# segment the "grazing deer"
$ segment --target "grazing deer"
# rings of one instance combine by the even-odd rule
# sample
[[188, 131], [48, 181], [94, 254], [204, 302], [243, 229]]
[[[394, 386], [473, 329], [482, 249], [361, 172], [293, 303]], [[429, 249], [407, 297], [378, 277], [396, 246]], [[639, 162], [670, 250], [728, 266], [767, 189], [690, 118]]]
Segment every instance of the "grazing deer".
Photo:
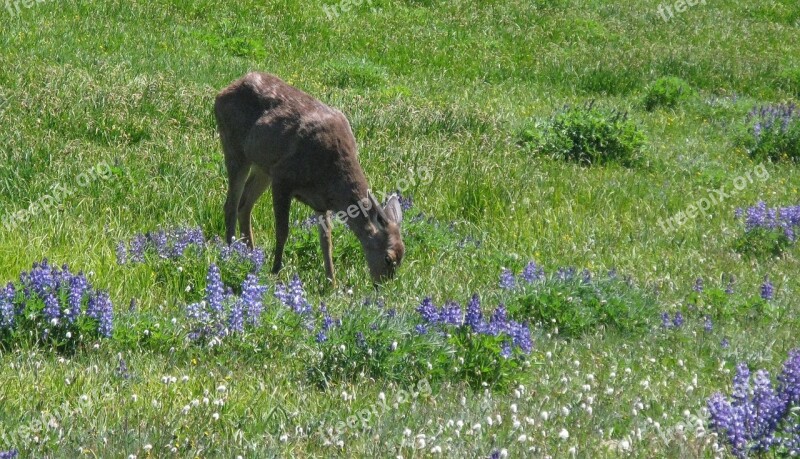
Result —
[[355, 139], [348, 121], [343, 114], [271, 74], [253, 72], [234, 82], [218, 94], [215, 103], [215, 112], [228, 174], [228, 187], [224, 210], [227, 243], [234, 241], [237, 217], [243, 239], [251, 248], [254, 242], [251, 223], [251, 214], [255, 203], [267, 188], [271, 186], [275, 224], [276, 241], [272, 273], [281, 270], [284, 247], [288, 237], [290, 206], [293, 197], [311, 207], [316, 212], [325, 269], [328, 279], [335, 284], [334, 268], [332, 262], [331, 213], [345, 221], [361, 243], [372, 279], [377, 283], [393, 277], [405, 254], [399, 226], [402, 220], [402, 210], [396, 195], [390, 198], [385, 208], [381, 208], [374, 196], [369, 192], [366, 177], [358, 161]]

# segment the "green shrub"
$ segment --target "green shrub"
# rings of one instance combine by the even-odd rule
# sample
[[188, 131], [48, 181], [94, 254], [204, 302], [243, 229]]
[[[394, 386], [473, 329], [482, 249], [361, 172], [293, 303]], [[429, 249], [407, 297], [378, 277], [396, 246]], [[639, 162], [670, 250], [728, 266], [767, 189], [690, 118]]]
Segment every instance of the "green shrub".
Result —
[[[307, 372], [310, 380], [321, 387], [344, 381], [352, 382], [365, 378], [383, 379], [409, 385], [423, 377], [430, 377], [427, 371], [427, 359], [434, 354], [434, 344], [430, 337], [422, 336], [414, 332], [408, 320], [391, 310], [385, 311], [370, 305], [364, 305], [350, 310], [341, 319], [341, 323], [324, 326], [314, 339], [315, 343], [313, 356], [316, 358], [308, 365]], [[325, 319], [330, 323], [333, 319]]]
[[[510, 294], [507, 300], [509, 315], [515, 318], [540, 322], [544, 328], [558, 329], [560, 335], [572, 338], [594, 330], [600, 327], [611, 328], [627, 333], [640, 332], [649, 329], [652, 318], [656, 316], [655, 300], [644, 292], [613, 274], [603, 278], [593, 278], [587, 270], [581, 276], [576, 275], [574, 269], [562, 269], [548, 277], [542, 273], [536, 275], [534, 280], [526, 282], [521, 280], [512, 287], [510, 283], [505, 284]], [[530, 272], [527, 267], [520, 279], [525, 279], [525, 272]]]
[[644, 99], [644, 106], [647, 111], [652, 111], [661, 107], [673, 108], [685, 101], [690, 99], [696, 94], [693, 88], [685, 81], [676, 77], [663, 77], [656, 80], [648, 89]]
[[615, 162], [627, 166], [634, 165], [641, 157], [646, 141], [645, 136], [636, 124], [628, 119], [627, 113], [616, 111], [605, 111], [597, 108], [591, 103], [583, 107], [567, 108], [556, 114], [551, 120], [523, 131], [522, 136], [522, 143], [533, 149], [535, 153], [547, 155], [555, 159], [570, 161], [585, 165], [602, 164]]
[[756, 258], [769, 257], [767, 256], [779, 257], [792, 245], [792, 241], [788, 238], [784, 232], [763, 228], [755, 228], [746, 232], [734, 241], [734, 251], [750, 257]]

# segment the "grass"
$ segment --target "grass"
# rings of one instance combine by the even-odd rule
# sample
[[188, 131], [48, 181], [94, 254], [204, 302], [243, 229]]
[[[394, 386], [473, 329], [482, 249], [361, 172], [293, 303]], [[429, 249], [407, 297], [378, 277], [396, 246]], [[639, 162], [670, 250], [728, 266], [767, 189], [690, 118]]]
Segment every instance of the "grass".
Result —
[[[18, 447], [25, 457], [137, 457], [428, 456], [436, 445], [455, 457], [482, 457], [505, 447], [511, 456], [576, 456], [695, 457], [714, 455], [715, 438], [704, 427], [705, 398], [729, 387], [732, 369], [740, 360], [775, 371], [797, 343], [800, 259], [794, 247], [777, 257], [744, 258], [734, 249], [743, 229], [733, 210], [764, 200], [771, 206], [796, 205], [800, 178], [797, 164], [766, 165], [770, 179], [757, 181], [668, 234], [658, 224], [754, 169], [757, 164], [732, 140], [753, 105], [796, 100], [800, 7], [792, 0], [758, 3], [721, 0], [693, 7], [665, 23], [657, 13], [658, 0], [457, 2], [372, 0], [328, 20], [321, 3], [173, 1], [132, 2], [63, 0], [23, 6], [17, 16], [0, 10], [0, 191], [0, 218], [19, 212], [61, 185], [72, 193], [13, 228], [0, 227], [0, 281], [12, 280], [42, 257], [82, 270], [115, 301], [118, 339], [103, 341], [69, 357], [31, 346], [0, 351], [0, 451]], [[531, 365], [516, 392], [486, 393], [453, 381], [393, 404], [403, 386], [368, 377], [323, 390], [307, 381], [301, 350], [275, 348], [264, 334], [246, 335], [238, 344], [203, 349], [181, 340], [179, 325], [185, 315], [184, 292], [148, 266], [118, 267], [114, 253], [117, 241], [163, 226], [198, 225], [209, 235], [223, 234], [224, 168], [211, 110], [215, 92], [249, 70], [269, 70], [344, 112], [351, 121], [366, 174], [375, 190], [394, 190], [399, 180], [425, 171], [431, 178], [408, 187], [417, 209], [436, 221], [406, 227], [407, 256], [397, 278], [378, 293], [389, 306], [410, 313], [423, 297], [464, 300], [477, 291], [492, 308], [503, 298], [496, 284], [502, 266], [518, 271], [531, 258], [549, 267], [575, 266], [601, 272], [614, 268], [654, 294], [660, 310], [676, 310], [698, 277], [715, 286], [726, 272], [736, 276], [738, 290], [756, 295], [765, 274], [775, 283], [777, 319], [720, 321], [709, 335], [692, 319], [682, 330], [651, 330], [646, 338], [603, 327], [567, 340], [548, 327], [536, 327]], [[545, 119], [563, 106], [591, 102], [629, 113], [649, 138], [642, 163], [631, 169], [613, 165], [588, 168], [526, 153], [515, 137], [533, 119]], [[355, 237], [340, 229], [333, 240], [340, 288], [327, 291], [316, 237], [292, 228], [284, 271], [270, 285], [299, 272], [315, 305], [324, 300], [338, 315], [373, 293]], [[672, 109], [646, 112], [641, 103], [650, 82], [667, 75], [682, 78], [699, 96]], [[273, 221], [268, 197], [254, 212], [257, 244], [271, 253]], [[326, 428], [381, 403], [381, 392], [390, 405], [331, 440]], [[77, 176], [104, 162], [113, 176], [79, 185]], [[311, 212], [295, 203], [291, 220], [305, 219]], [[120, 355], [127, 362], [130, 378], [118, 375]], [[481, 242], [458, 248], [465, 237]]]

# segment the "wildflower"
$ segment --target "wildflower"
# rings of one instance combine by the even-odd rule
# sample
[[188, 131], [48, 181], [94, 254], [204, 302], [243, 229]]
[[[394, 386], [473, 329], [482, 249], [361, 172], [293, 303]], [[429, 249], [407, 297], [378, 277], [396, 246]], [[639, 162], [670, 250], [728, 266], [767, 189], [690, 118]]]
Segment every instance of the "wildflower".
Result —
[[674, 317], [673, 320], [673, 324], [675, 328], [679, 328], [683, 325], [684, 321], [684, 320], [683, 316], [681, 312], [676, 312]]
[[570, 436], [568, 431], [565, 429], [561, 429], [561, 430], [559, 433], [559, 438], [563, 440], [567, 440], [569, 437]]
[[729, 275], [729, 279], [725, 291], [726, 294], [730, 295], [734, 293], [734, 285], [735, 279], [733, 275]]
[[500, 280], [499, 284], [502, 289], [507, 290], [511, 290], [515, 288], [516, 283], [514, 275], [509, 269], [504, 268], [501, 273]]
[[483, 318], [479, 297], [474, 293], [468, 305], [464, 323], [469, 326], [474, 332], [481, 333], [484, 327]]
[[703, 279], [701, 278], [697, 278], [694, 285], [693, 290], [698, 293], [703, 293]]
[[711, 319], [710, 316], [705, 316], [704, 323], [704, 330], [707, 332], [711, 332], [713, 329], [713, 324]]
[[444, 324], [457, 326], [462, 324], [462, 312], [461, 307], [458, 303], [452, 302], [447, 302], [441, 309], [439, 316], [439, 320]]
[[130, 378], [130, 376], [126, 362], [120, 356], [117, 372], [122, 378], [126, 379]]
[[662, 323], [662, 327], [666, 329], [671, 328], [672, 324], [670, 314], [667, 312], [662, 312], [661, 315]]
[[730, 342], [728, 338], [723, 338], [721, 342], [721, 347], [724, 349], [726, 349], [730, 347]]
[[430, 297], [425, 297], [419, 307], [415, 310], [422, 316], [423, 321], [430, 324], [436, 324], [439, 320], [439, 314], [437, 310]]
[[258, 325], [263, 309], [263, 298], [269, 288], [259, 284], [257, 276], [251, 273], [246, 278], [242, 285], [242, 299], [244, 303], [246, 314], [246, 320], [248, 324]]
[[544, 272], [542, 267], [538, 266], [534, 261], [530, 261], [524, 268], [520, 276], [523, 280], [530, 284], [540, 280], [544, 280], [545, 276]]
[[127, 262], [127, 253], [126, 246], [124, 242], [120, 241], [117, 245], [116, 250], [117, 263], [120, 265], [125, 265]]
[[765, 276], [764, 281], [761, 287], [761, 298], [767, 301], [772, 300], [774, 296], [774, 289], [772, 284], [769, 280], [768, 276]]

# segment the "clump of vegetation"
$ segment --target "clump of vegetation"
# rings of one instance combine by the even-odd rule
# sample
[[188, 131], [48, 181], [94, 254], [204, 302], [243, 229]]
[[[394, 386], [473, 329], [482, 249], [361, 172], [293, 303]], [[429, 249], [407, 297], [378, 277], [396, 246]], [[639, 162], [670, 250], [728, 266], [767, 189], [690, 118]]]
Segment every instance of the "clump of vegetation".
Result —
[[548, 276], [542, 268], [530, 261], [518, 277], [507, 269], [501, 276], [500, 283], [503, 288], [509, 291], [508, 306], [511, 316], [522, 317], [539, 322], [545, 327], [558, 329], [560, 335], [573, 338], [602, 326], [630, 333], [648, 329], [656, 313], [654, 300], [628, 281], [621, 279], [612, 271], [607, 276], [595, 277], [586, 269], [578, 275], [574, 268], [562, 268]]
[[781, 73], [778, 78], [778, 86], [796, 97], [800, 98], [800, 68], [794, 68], [796, 69], [787, 70]]
[[523, 131], [521, 141], [536, 153], [546, 155], [556, 159], [575, 162], [584, 165], [600, 165], [610, 163], [618, 163], [624, 166], [632, 166], [641, 158], [646, 142], [646, 137], [639, 127], [629, 119], [627, 113], [615, 110], [609, 111], [596, 108], [592, 102], [582, 107], [568, 107], [559, 112], [550, 120]]
[[17, 283], [10, 282], [0, 290], [0, 348], [15, 342], [31, 342], [48, 345], [58, 350], [73, 350], [80, 344], [102, 337], [111, 337], [113, 324], [113, 307], [107, 292], [95, 289], [83, 273], [73, 274], [66, 264], [60, 268], [50, 265], [46, 259], [39, 263], [34, 263], [30, 272], [22, 272]]
[[696, 93], [692, 87], [687, 82], [680, 78], [676, 77], [663, 77], [656, 80], [648, 89], [644, 99], [644, 106], [647, 111], [652, 111], [660, 107], [673, 108], [686, 101], [692, 98]]
[[769, 278], [765, 277], [758, 295], [742, 294], [736, 294], [734, 287], [734, 277], [729, 275], [725, 279], [724, 286], [705, 286], [702, 278], [697, 279], [693, 288], [676, 315], [676, 319], [670, 320], [668, 313], [662, 313], [662, 328], [681, 327], [683, 317], [703, 320], [706, 331], [710, 331], [713, 323], [719, 321], [723, 322], [745, 318], [749, 320], [757, 320], [770, 318], [775, 310], [773, 301], [775, 288]]
[[232, 289], [236, 292], [241, 292], [241, 287], [250, 274], [258, 275], [265, 264], [265, 253], [259, 248], [249, 248], [241, 239], [227, 245], [218, 236], [211, 239], [206, 239], [201, 229], [196, 227], [174, 227], [137, 234], [128, 241], [119, 241], [116, 248], [117, 264], [127, 266], [145, 264], [152, 268], [157, 274], [160, 281], [174, 286], [176, 291], [181, 292], [184, 301], [198, 301], [203, 292], [197, 287], [203, 283], [209, 263], [213, 263], [219, 268], [224, 286]]
[[748, 113], [746, 121], [746, 130], [741, 136], [741, 141], [752, 158], [761, 161], [800, 161], [800, 111], [794, 103], [756, 107]]
[[754, 257], [767, 256], [781, 256], [796, 240], [796, 233], [800, 227], [800, 205], [783, 207], [770, 208], [762, 201], [746, 210], [736, 209], [736, 217], [743, 220], [745, 225], [745, 233], [735, 242], [734, 247], [737, 252]]
[[707, 400], [710, 426], [730, 449], [735, 457], [766, 456], [770, 451], [781, 457], [795, 456], [800, 448], [800, 430], [797, 414], [800, 409], [800, 348], [791, 350], [777, 381], [773, 382], [767, 370], [758, 370], [753, 379], [747, 364], [742, 362], [737, 366], [732, 385], [732, 393], [729, 398], [718, 392]]

